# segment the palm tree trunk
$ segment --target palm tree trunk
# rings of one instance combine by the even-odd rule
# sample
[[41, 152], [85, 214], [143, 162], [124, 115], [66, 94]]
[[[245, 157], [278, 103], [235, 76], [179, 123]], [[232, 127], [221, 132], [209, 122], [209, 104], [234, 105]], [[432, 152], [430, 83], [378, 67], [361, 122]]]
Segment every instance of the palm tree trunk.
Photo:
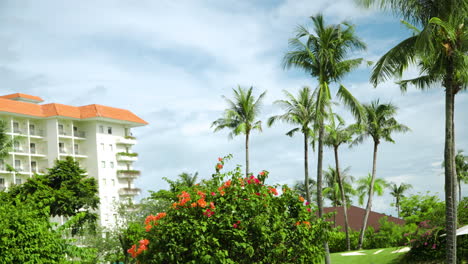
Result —
[[[321, 120], [319, 126], [318, 148], [317, 171], [317, 203], [318, 207], [319, 217], [323, 217], [323, 210], [322, 187], [322, 174], [323, 152], [323, 145], [324, 127], [323, 120]], [[326, 264], [330, 264], [331, 263], [329, 251], [328, 243], [326, 240], [324, 243], [325, 258], [325, 262]]]
[[369, 187], [368, 200], [366, 208], [366, 211], [364, 216], [362, 228], [360, 234], [358, 248], [362, 249], [365, 233], [367, 226], [368, 218], [371, 210], [374, 187], [375, 180], [376, 174], [376, 164], [377, 154], [378, 142], [374, 140], [373, 164], [371, 182]]
[[400, 208], [399, 199], [397, 196], [396, 200], [397, 214], [398, 218], [400, 218]]
[[248, 177], [249, 169], [249, 132], [246, 133], [245, 147], [246, 151], [245, 155], [246, 161], [246, 177]]
[[309, 186], [309, 181], [308, 162], [308, 133], [306, 132], [304, 132], [304, 173], [305, 171], [304, 179], [304, 183], [306, 195], [306, 200], [309, 202], [311, 202], [311, 198]]
[[337, 177], [341, 195], [341, 203], [343, 207], [344, 216], [345, 224], [345, 228], [346, 240], [347, 250], [349, 251], [351, 250], [349, 232], [349, 228], [347, 210], [347, 203], [345, 195], [345, 192], [343, 184], [343, 179], [341, 178], [341, 174], [339, 165], [338, 150], [338, 146], [335, 146], [334, 149], [335, 160]]
[[461, 185], [461, 179], [458, 179], [458, 192], [459, 190], [458, 202], [460, 203], [462, 198]]
[[446, 214], [446, 231], [447, 235], [446, 250], [446, 263], [451, 264], [456, 264], [456, 212], [455, 203], [456, 203], [454, 195], [455, 194], [454, 183], [456, 175], [454, 175], [455, 169], [455, 160], [454, 137], [454, 89], [451, 78], [450, 68], [447, 75], [448, 77], [445, 83], [446, 92], [445, 119], [445, 139], [444, 156], [445, 164], [444, 162], [445, 176], [445, 192]]

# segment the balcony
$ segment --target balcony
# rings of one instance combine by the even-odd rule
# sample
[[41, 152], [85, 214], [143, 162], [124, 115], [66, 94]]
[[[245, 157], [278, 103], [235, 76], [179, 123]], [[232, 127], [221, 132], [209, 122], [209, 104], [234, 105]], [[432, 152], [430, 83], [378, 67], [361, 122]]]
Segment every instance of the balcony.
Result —
[[117, 177], [120, 179], [127, 179], [127, 180], [131, 179], [135, 179], [139, 177], [141, 173], [140, 171], [136, 170], [118, 170], [117, 173]]
[[32, 137], [41, 138], [45, 136], [43, 135], [45, 135], [43, 130], [39, 130], [33, 129], [35, 130], [30, 130], [30, 136]]
[[83, 139], [86, 138], [86, 133], [83, 131], [73, 131], [73, 135], [75, 138], [79, 138]]
[[117, 139], [117, 144], [126, 145], [135, 145], [137, 142], [135, 137], [127, 136], [126, 137], [122, 137]]
[[138, 157], [137, 159], [138, 154], [136, 153], [119, 152], [118, 154], [117, 152], [117, 160], [120, 161], [125, 161], [130, 162], [137, 161]]
[[141, 190], [142, 189], [136, 188], [120, 188], [119, 191], [119, 195], [124, 196], [135, 196], [140, 194]]

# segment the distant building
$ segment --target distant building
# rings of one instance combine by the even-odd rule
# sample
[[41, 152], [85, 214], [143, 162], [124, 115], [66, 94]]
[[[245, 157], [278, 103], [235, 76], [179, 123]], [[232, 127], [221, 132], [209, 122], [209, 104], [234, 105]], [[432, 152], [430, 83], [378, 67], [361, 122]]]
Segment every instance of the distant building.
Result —
[[[348, 217], [349, 227], [355, 231], [359, 231], [362, 227], [363, 220], [365, 213], [365, 209], [359, 207], [353, 206], [349, 206], [347, 211]], [[387, 217], [387, 221], [402, 225], [406, 224], [404, 220], [387, 215], [371, 211], [369, 215], [367, 227], [372, 226], [376, 232], [380, 227], [379, 220], [383, 217]], [[341, 226], [343, 231], [345, 226], [343, 206], [339, 207], [332, 207], [324, 208], [324, 213], [336, 212], [335, 216], [334, 216], [326, 220], [329, 221], [334, 222], [334, 227]]]
[[0, 189], [8, 188], [12, 184], [20, 184], [33, 175], [47, 173], [46, 168], [53, 167], [55, 159], [63, 159], [67, 156], [73, 157], [87, 172], [90, 177], [94, 177], [98, 181], [100, 202], [99, 210], [100, 224], [106, 226], [115, 223], [116, 216], [114, 205], [121, 201], [131, 200], [141, 192], [134, 185], [133, 180], [139, 176], [140, 172], [133, 169], [132, 165], [137, 159], [137, 153], [133, 153], [131, 148], [137, 142], [131, 133], [131, 128], [143, 126], [148, 123], [127, 110], [94, 104], [77, 107], [55, 103], [45, 104], [38, 104], [44, 101], [40, 97], [17, 93], [0, 97], [0, 118], [8, 124], [7, 134], [14, 140], [14, 146], [9, 156], [4, 159], [0, 159]]

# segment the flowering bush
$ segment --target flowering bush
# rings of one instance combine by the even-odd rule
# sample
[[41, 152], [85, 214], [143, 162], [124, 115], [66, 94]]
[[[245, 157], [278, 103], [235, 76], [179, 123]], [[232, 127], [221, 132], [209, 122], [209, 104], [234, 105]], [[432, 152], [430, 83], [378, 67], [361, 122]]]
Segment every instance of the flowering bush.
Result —
[[445, 257], [445, 236], [440, 237], [444, 232], [443, 228], [437, 227], [433, 227], [428, 219], [419, 223], [417, 230], [413, 233], [405, 233], [404, 235], [409, 241], [405, 244], [411, 247], [411, 249], [406, 256], [407, 259], [414, 261], [429, 261], [440, 260]]
[[220, 173], [227, 158], [221, 158], [215, 167], [216, 171], [211, 180], [180, 192], [178, 199], [166, 212], [148, 216], [145, 223], [147, 234], [127, 251], [141, 263], [321, 263], [323, 256], [322, 246], [328, 225], [323, 219], [317, 219], [314, 212], [315, 208], [305, 204], [299, 195], [284, 185], [281, 196], [275, 186], [263, 184], [268, 175], [268, 171], [262, 171], [256, 176], [243, 177], [240, 168], [226, 173]]

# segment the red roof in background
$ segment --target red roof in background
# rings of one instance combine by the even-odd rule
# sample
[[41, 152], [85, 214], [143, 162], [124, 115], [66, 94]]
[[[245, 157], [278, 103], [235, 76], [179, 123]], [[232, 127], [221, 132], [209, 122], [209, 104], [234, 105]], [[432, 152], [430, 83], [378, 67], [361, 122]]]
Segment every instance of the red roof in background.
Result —
[[44, 100], [42, 98], [35, 96], [19, 93], [16, 93], [12, 94], [1, 96], [0, 97], [1, 98], [9, 99], [22, 98], [38, 101], [39, 102], [43, 102]]
[[29, 116], [40, 117], [49, 117], [56, 116], [69, 117], [79, 119], [84, 119], [98, 117], [108, 118], [142, 124], [149, 124], [128, 110], [100, 105], [95, 104], [78, 107], [67, 105], [54, 103], [41, 105], [13, 100], [15, 98], [21, 97], [39, 101], [43, 101], [42, 99], [36, 96], [32, 96], [18, 93], [13, 95], [0, 96], [0, 112], [4, 112], [15, 113]]
[[[354, 229], [354, 230], [358, 231], [362, 228], [362, 224], [365, 213], [365, 209], [359, 207], [353, 206], [349, 206], [347, 211], [348, 215], [348, 220], [350, 228]], [[372, 226], [376, 232], [380, 227], [379, 220], [383, 217], [387, 217], [388, 222], [393, 222], [399, 225], [404, 225], [405, 221], [401, 219], [390, 216], [372, 211], [369, 214], [368, 222], [367, 227]], [[335, 223], [334, 227], [339, 226], [343, 227], [343, 232], [345, 227], [344, 218], [344, 214], [343, 207], [329, 207], [324, 209], [324, 213], [337, 212], [335, 216], [327, 220]]]

